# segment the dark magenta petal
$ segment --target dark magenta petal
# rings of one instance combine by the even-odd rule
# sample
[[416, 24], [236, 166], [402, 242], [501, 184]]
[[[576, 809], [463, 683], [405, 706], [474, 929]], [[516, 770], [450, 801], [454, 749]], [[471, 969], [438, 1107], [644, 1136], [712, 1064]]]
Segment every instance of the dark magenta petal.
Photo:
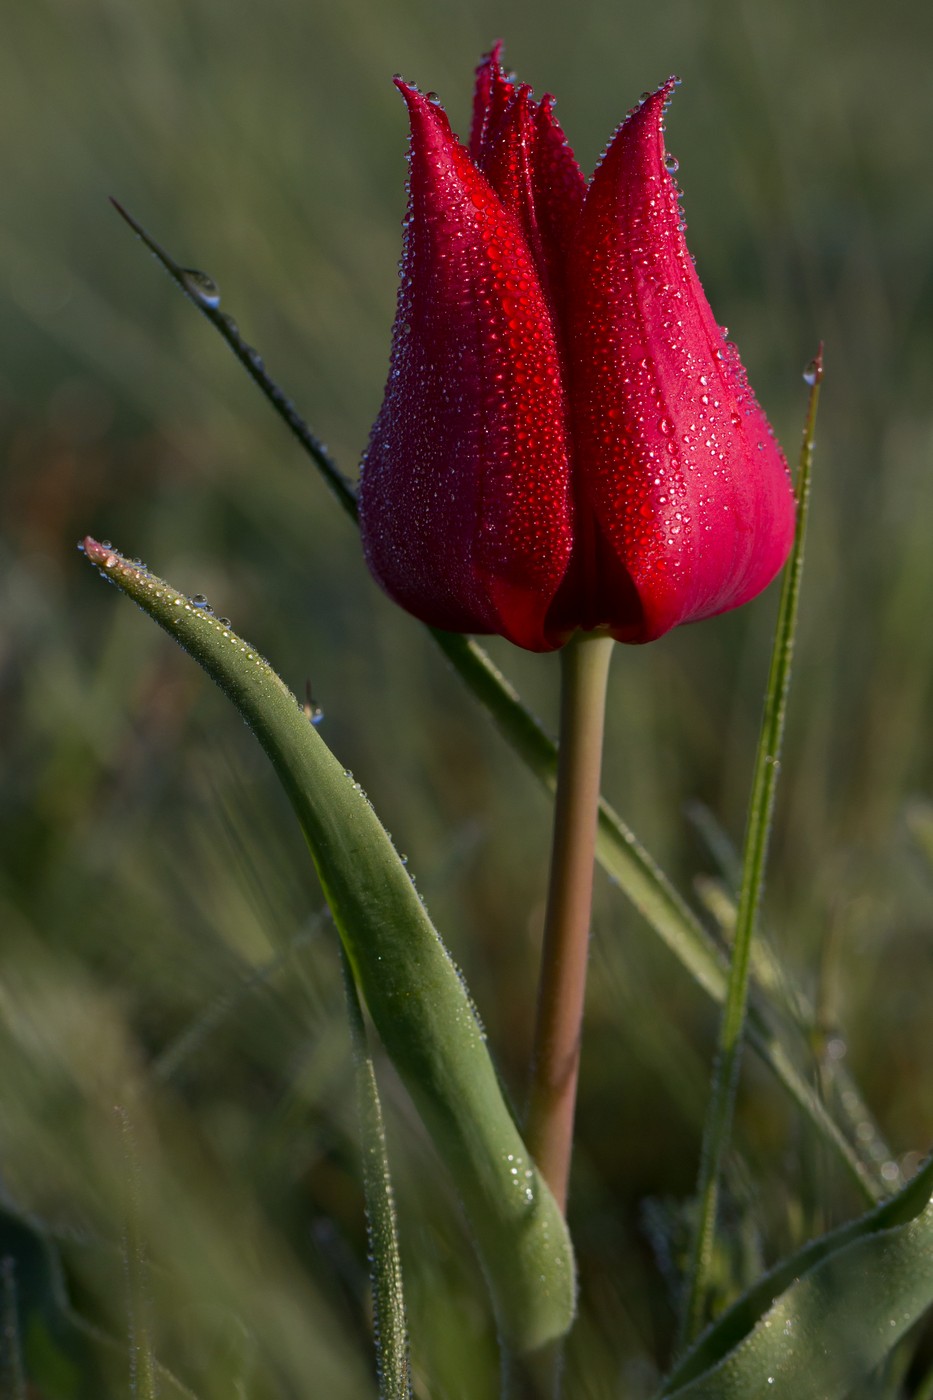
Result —
[[540, 274], [542, 270], [543, 250], [535, 203], [534, 180], [534, 156], [537, 106], [527, 85], [521, 84], [516, 87], [507, 107], [487, 130], [477, 163], [504, 206], [516, 216]]
[[476, 163], [482, 167], [482, 157], [488, 133], [501, 117], [509, 103], [514, 89], [514, 84], [504, 71], [502, 65], [503, 44], [501, 40], [495, 42], [489, 53], [483, 57], [476, 71], [471, 132], [469, 145], [470, 153]]
[[567, 261], [575, 234], [586, 192], [586, 181], [553, 111], [554, 98], [546, 93], [537, 108], [533, 185], [537, 221], [540, 232], [544, 263], [561, 319], [566, 317], [566, 277]]
[[590, 185], [569, 257], [569, 318], [575, 494], [583, 518], [578, 528], [579, 543], [595, 535], [596, 567], [588, 570], [575, 558], [573, 575], [606, 581], [620, 565], [634, 585], [641, 609], [635, 611], [628, 586], [577, 600], [588, 625], [607, 624], [620, 641], [651, 641], [677, 624], [710, 616], [750, 600], [769, 583], [788, 557], [794, 530], [794, 501], [784, 457], [752, 393], [734, 347], [728, 344], [709, 307], [684, 240], [677, 188], [665, 163], [662, 114], [676, 82], [673, 78], [629, 115], [610, 145]]
[[364, 549], [373, 574], [391, 596], [426, 623], [453, 630], [499, 633], [527, 649], [548, 650], [565, 639], [547, 632], [544, 621], [568, 565], [572, 544], [566, 413], [555, 334], [548, 306], [517, 219], [502, 203], [452, 133], [442, 109], [401, 82], [412, 121], [409, 205], [389, 380], [364, 463], [359, 500]]
[[486, 126], [478, 163], [504, 204], [517, 215], [544, 287], [551, 298], [556, 314], [562, 321], [565, 313], [566, 260], [586, 191], [585, 181], [553, 113], [553, 99], [547, 96], [539, 106], [527, 85], [517, 84], [506, 108]]

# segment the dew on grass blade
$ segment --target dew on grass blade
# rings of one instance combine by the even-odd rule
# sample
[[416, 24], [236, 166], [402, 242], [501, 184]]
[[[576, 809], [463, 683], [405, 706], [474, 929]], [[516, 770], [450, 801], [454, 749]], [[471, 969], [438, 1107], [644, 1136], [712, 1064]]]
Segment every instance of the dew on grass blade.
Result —
[[181, 279], [185, 289], [194, 300], [205, 307], [216, 308], [220, 303], [220, 291], [216, 282], [206, 273], [197, 269], [183, 269], [181, 273]]

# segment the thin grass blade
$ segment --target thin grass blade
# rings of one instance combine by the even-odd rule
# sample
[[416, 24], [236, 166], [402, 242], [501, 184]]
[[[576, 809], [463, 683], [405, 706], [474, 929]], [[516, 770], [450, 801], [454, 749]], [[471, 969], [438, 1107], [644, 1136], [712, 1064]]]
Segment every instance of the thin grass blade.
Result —
[[376, 1077], [358, 994], [345, 954], [342, 960], [349, 1026], [356, 1070], [358, 1115], [360, 1121], [364, 1194], [366, 1205], [373, 1303], [374, 1328], [380, 1400], [412, 1400], [408, 1331], [398, 1235], [397, 1217], [390, 1174], [385, 1130]]
[[705, 1125], [698, 1186], [699, 1214], [681, 1321], [681, 1343], [694, 1339], [702, 1324], [710, 1282], [719, 1193], [725, 1157], [729, 1147], [747, 1011], [753, 944], [764, 878], [780, 761], [801, 587], [816, 420], [822, 376], [822, 348], [813, 363], [810, 394], [797, 483], [797, 518], [795, 540], [782, 587], [764, 708], [756, 756], [742, 864], [742, 876], [726, 998], [721, 1022], [708, 1112]]
[[27, 1400], [26, 1384], [20, 1332], [17, 1283], [16, 1278], [16, 1261], [11, 1255], [0, 1260], [0, 1377], [3, 1383], [3, 1394], [11, 1400]]
[[315, 463], [340, 504], [354, 520], [358, 517], [354, 488], [340, 470], [325, 446], [311, 430], [290, 399], [269, 375], [259, 352], [242, 338], [234, 318], [220, 308], [220, 291], [213, 279], [202, 270], [182, 267], [115, 198], [111, 198], [112, 205], [160, 263], [186, 295], [217, 330], [283, 421]]

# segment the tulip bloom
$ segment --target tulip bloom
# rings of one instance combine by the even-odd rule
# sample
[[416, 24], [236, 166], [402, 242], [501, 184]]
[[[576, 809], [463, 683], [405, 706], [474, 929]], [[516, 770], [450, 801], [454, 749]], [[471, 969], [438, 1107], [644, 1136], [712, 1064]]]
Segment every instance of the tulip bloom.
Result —
[[389, 595], [421, 620], [445, 630], [499, 634], [535, 652], [559, 648], [576, 630], [601, 630], [624, 642], [649, 642], [681, 623], [708, 617], [748, 602], [771, 581], [789, 554], [796, 515], [787, 465], [732, 346], [712, 314], [686, 246], [673, 161], [665, 154], [662, 116], [677, 80], [671, 79], [627, 114], [588, 185], [553, 114], [553, 102], [503, 74], [498, 44], [478, 68], [470, 150], [459, 144], [437, 99], [396, 78], [411, 118], [409, 202], [388, 385], [363, 464], [359, 501], [364, 549], [372, 573]]

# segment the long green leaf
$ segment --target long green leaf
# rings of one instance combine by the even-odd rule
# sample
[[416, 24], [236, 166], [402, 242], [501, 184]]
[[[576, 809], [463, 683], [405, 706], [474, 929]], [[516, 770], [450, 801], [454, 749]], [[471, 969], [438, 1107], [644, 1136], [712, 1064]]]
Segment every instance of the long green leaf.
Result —
[[573, 1321], [575, 1280], [571, 1246], [561, 1212], [531, 1162], [503, 1098], [481, 1029], [462, 981], [430, 921], [407, 872], [360, 786], [329, 750], [289, 690], [264, 659], [210, 611], [110, 548], [87, 538], [83, 547], [92, 563], [187, 649], [233, 702], [268, 754], [303, 830], [355, 978], [387, 1050], [405, 1082], [462, 1197], [487, 1278], [502, 1336], [515, 1350], [531, 1350], [564, 1333]]
[[933, 1304], [933, 1158], [903, 1191], [861, 1219], [812, 1242], [761, 1280], [710, 1328], [670, 1375], [661, 1393], [665, 1400], [746, 1400], [759, 1396], [774, 1400], [842, 1400], [860, 1380], [871, 1373], [915, 1321]]

